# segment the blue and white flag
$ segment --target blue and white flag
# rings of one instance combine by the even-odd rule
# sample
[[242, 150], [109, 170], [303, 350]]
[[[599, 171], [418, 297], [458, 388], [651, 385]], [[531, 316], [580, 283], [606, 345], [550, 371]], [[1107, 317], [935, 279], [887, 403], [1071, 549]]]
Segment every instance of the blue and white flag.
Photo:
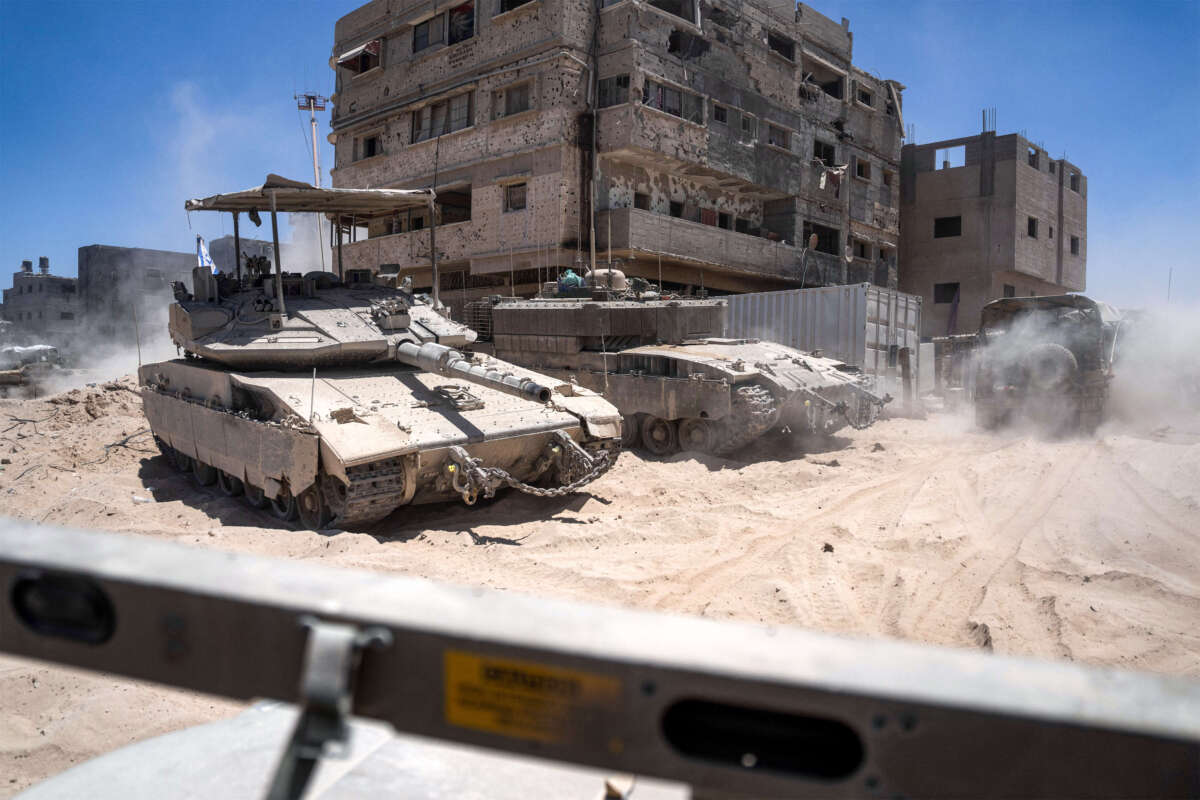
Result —
[[218, 270], [209, 253], [203, 238], [197, 234], [197, 251], [198, 267], [209, 267], [212, 274], [217, 274]]

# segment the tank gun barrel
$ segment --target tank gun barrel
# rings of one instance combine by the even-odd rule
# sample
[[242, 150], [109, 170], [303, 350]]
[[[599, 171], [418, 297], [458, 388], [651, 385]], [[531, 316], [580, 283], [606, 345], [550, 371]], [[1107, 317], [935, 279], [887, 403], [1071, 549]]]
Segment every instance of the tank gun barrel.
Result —
[[474, 363], [460, 352], [444, 345], [428, 342], [420, 345], [407, 342], [397, 345], [396, 356], [398, 360], [412, 366], [448, 377], [456, 377], [510, 394], [544, 403], [549, 401], [552, 393], [551, 389], [530, 379], [504, 373]]

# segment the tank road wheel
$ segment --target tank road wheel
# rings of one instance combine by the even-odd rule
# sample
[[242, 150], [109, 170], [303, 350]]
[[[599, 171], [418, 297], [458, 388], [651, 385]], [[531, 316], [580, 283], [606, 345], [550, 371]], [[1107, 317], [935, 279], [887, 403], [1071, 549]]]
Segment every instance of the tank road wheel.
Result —
[[301, 524], [307, 529], [317, 531], [327, 527], [332, 519], [332, 514], [317, 483], [315, 483], [295, 498], [295, 504]]
[[678, 432], [676, 422], [672, 420], [667, 420], [648, 414], [643, 418], [640, 428], [640, 432], [643, 445], [652, 455], [663, 456], [669, 455], [677, 451], [679, 444]]
[[271, 499], [270, 504], [270, 509], [273, 515], [279, 519], [285, 521], [291, 521], [296, 519], [298, 514], [298, 506], [295, 498], [285, 486], [277, 497]]
[[262, 509], [266, 507], [268, 501], [263, 490], [247, 483], [244, 486], [244, 499], [249, 506], [256, 509]]
[[640, 438], [640, 428], [643, 414], [631, 414], [623, 417], [622, 422], [622, 428], [621, 445], [622, 449], [632, 449], [638, 445]]
[[244, 485], [242, 480], [231, 475], [221, 470], [218, 470], [217, 477], [217, 484], [220, 491], [225, 495], [231, 497], [241, 495], [244, 490]]
[[217, 469], [198, 460], [193, 460], [192, 472], [194, 480], [198, 485], [203, 487], [210, 486], [216, 482], [217, 478]]
[[693, 452], [711, 453], [715, 450], [718, 440], [718, 436], [713, 424], [708, 419], [689, 418], [679, 421], [678, 426], [678, 437], [680, 449]]

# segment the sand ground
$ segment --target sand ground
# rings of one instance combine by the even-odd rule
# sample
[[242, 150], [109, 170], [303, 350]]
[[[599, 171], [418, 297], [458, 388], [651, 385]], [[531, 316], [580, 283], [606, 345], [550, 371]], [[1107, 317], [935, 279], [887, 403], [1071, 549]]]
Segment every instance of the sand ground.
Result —
[[[457, 504], [404, 509], [366, 533], [297, 531], [172, 471], [144, 435], [106, 452], [104, 446], [146, 427], [133, 382], [123, 380], [39, 400], [0, 400], [0, 455], [10, 460], [0, 473], [0, 514], [54, 524], [114, 530], [224, 549], [274, 555], [611, 604], [918, 641], [1200, 677], [1200, 425], [1178, 424], [1142, 430], [1113, 425], [1091, 438], [1050, 441], [1022, 431], [986, 435], [959, 417], [936, 414], [925, 420], [894, 419], [815, 445], [775, 439], [727, 458], [684, 456], [660, 460], [624, 452], [616, 469], [575, 497], [548, 501], [514, 494], [471, 510]], [[236, 713], [241, 706], [218, 699], [0, 657], [0, 795], [12, 793], [81, 761], [146, 737]]]

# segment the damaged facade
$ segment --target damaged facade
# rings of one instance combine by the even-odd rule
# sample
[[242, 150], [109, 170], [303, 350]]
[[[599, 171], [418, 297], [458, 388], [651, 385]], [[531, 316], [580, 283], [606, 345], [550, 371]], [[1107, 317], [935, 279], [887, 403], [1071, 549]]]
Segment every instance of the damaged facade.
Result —
[[[338, 75], [331, 139], [336, 149], [335, 187], [436, 187], [441, 208], [437, 235], [443, 299], [452, 304], [491, 293], [529, 293], [558, 269], [589, 261], [592, 240], [590, 199], [596, 189], [595, 242], [599, 262], [612, 255], [627, 273], [659, 281], [670, 284], [739, 292], [809, 285], [869, 281], [895, 288], [898, 234], [898, 168], [902, 134], [900, 83], [880, 80], [852, 66], [849, 22], [835, 23], [804, 5], [782, 8], [764, 3], [688, 0], [600, 0], [485, 0], [444, 7], [412, 0], [376, 0], [338, 20], [332, 65]], [[417, 211], [375, 224], [344, 249], [344, 267], [412, 273], [418, 288], [431, 283], [426, 213]], [[802, 250], [812, 233], [817, 237], [815, 252]]]
[[1063, 159], [1055, 159], [1043, 148], [1016, 134], [998, 136], [989, 130], [977, 136], [903, 147], [901, 176], [902, 260], [900, 290], [923, 297], [922, 336], [939, 336], [977, 331], [983, 305], [1000, 297], [1062, 294], [1086, 289], [1086, 243], [1087, 179], [1078, 167]]
[[40, 257], [36, 273], [31, 260], [23, 260], [20, 271], [14, 272], [12, 288], [3, 290], [3, 319], [11, 322], [10, 333], [22, 339], [63, 346], [69, 343], [76, 331], [79, 308], [78, 281], [74, 278], [51, 275], [48, 257]]

